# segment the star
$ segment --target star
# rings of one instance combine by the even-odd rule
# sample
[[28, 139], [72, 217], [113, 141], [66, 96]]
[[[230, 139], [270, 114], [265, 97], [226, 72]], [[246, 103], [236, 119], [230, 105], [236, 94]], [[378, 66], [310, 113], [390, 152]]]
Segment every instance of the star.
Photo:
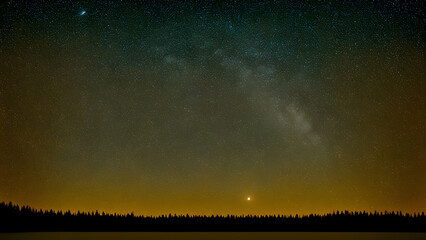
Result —
[[[406, 195], [421, 196], [426, 185], [422, 178], [424, 170], [424, 120], [426, 100], [423, 65], [425, 65], [421, 1], [380, 1], [372, 3], [365, 1], [302, 1], [289, 1], [284, 4], [279, 1], [158, 1], [67, 1], [26, 4], [21, 1], [8, 1], [0, 16], [0, 183], [1, 200], [35, 204], [36, 208], [104, 210], [152, 215], [167, 212], [202, 214], [236, 213], [276, 214], [275, 209], [285, 209], [285, 213], [316, 213], [339, 207], [357, 210], [395, 209], [412, 212], [426, 207], [415, 198], [405, 199]], [[110, 199], [108, 204], [98, 198]], [[365, 182], [357, 178], [372, 179]], [[359, 202], [352, 201], [355, 194]]]

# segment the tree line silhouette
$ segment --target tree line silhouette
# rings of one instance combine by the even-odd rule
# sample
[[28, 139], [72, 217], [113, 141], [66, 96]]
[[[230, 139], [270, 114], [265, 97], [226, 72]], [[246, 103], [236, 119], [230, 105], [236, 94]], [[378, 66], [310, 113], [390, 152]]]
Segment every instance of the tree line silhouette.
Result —
[[111, 214], [97, 211], [73, 213], [69, 210], [64, 212], [51, 210], [34, 209], [28, 206], [20, 206], [4, 202], [0, 204], [0, 232], [47, 231], [174, 231], [295, 231], [374, 231], [397, 232], [426, 232], [426, 219], [424, 212], [411, 214], [399, 212], [357, 212], [341, 211], [320, 215], [316, 214], [304, 215], [239, 215], [213, 215], [209, 216], [203, 215], [181, 215], [137, 216], [132, 213], [128, 214]]

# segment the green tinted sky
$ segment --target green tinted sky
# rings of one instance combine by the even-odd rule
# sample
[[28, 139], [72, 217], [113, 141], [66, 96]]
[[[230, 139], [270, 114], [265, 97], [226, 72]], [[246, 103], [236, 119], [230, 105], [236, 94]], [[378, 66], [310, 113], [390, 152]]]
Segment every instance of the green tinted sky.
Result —
[[425, 20], [421, 1], [323, 1], [318, 3], [289, 1], [184, 2], [172, 1], [134, 3], [115, 1], [62, 1], [42, 4], [8, 1], [1, 4], [0, 35], [0, 201], [10, 201], [39, 208], [94, 210], [143, 214], [179, 213], [208, 214], [247, 213], [266, 214], [328, 212], [334, 209], [423, 211], [426, 203], [426, 129], [425, 44]]

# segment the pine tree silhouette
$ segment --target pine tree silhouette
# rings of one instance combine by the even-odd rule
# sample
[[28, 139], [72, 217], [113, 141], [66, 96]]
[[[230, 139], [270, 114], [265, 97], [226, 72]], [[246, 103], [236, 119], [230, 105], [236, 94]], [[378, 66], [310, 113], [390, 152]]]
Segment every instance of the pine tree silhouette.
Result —
[[34, 209], [28, 206], [19, 207], [11, 202], [7, 203], [1, 202], [0, 207], [0, 232], [45, 231], [376, 231], [399, 232], [426, 232], [426, 219], [424, 212], [411, 214], [398, 211], [374, 213], [364, 211], [360, 212], [338, 211], [321, 215], [316, 214], [287, 216], [283, 215], [229, 215], [224, 216], [220, 215], [203, 216], [197, 215], [180, 215], [172, 214], [157, 216], [138, 216], [133, 213], [127, 214], [113, 214], [102, 212], [79, 212], [73, 213], [69, 210], [64, 212], [51, 210]]

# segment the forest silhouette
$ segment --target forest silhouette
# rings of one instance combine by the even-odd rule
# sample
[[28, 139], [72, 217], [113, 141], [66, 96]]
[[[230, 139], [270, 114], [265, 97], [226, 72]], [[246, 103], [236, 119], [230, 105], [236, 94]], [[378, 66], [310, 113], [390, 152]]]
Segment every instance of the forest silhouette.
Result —
[[398, 211], [386, 212], [361, 212], [337, 211], [328, 214], [292, 215], [218, 215], [185, 215], [137, 216], [132, 213], [126, 214], [112, 214], [98, 211], [73, 213], [69, 210], [64, 212], [60, 211], [36, 209], [26, 206], [21, 206], [3, 202], [0, 205], [0, 232], [56, 231], [167, 231], [174, 232], [187, 231], [191, 232], [198, 231], [307, 231], [376, 232], [426, 232], [426, 219], [424, 212], [411, 214]]

